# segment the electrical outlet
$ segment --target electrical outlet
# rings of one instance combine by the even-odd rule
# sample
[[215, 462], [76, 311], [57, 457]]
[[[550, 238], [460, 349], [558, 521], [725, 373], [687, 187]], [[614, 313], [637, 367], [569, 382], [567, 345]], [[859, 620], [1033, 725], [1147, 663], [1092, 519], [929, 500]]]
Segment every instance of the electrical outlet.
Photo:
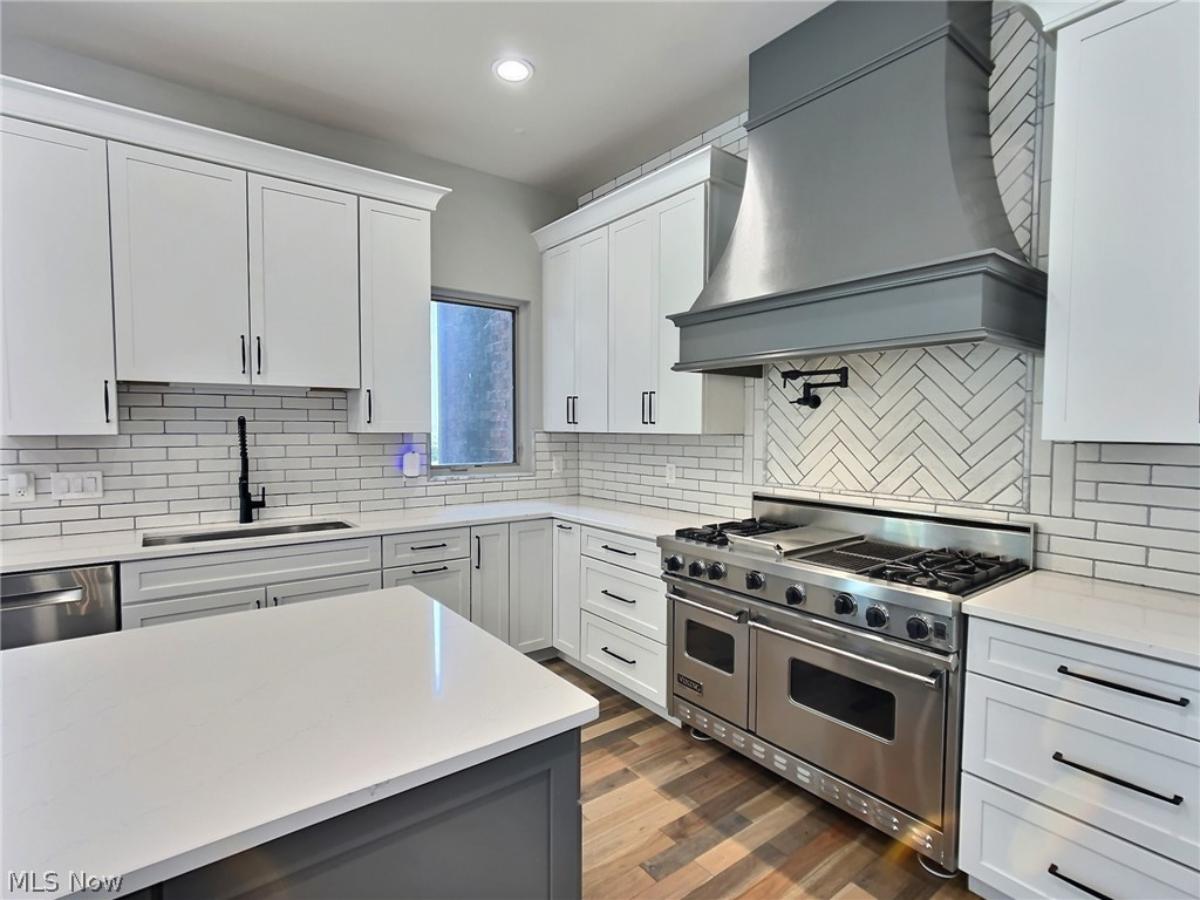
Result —
[[8, 494], [11, 503], [32, 503], [36, 497], [36, 483], [35, 474], [28, 472], [11, 472], [7, 474]]
[[563, 460], [562, 455], [557, 453], [551, 455], [552, 473], [554, 475], [558, 475], [562, 473], [563, 469]]
[[51, 498], [57, 500], [96, 499], [103, 498], [102, 471], [71, 471], [51, 473]]
[[675, 482], [676, 476], [676, 465], [673, 463], [667, 463], [665, 466], [665, 481], [667, 485], [671, 485]]

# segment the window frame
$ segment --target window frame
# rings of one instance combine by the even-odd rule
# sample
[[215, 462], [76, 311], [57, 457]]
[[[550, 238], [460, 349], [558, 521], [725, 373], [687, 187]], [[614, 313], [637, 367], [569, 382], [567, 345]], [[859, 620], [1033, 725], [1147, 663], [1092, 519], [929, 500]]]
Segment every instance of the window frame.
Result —
[[[514, 461], [507, 463], [487, 463], [464, 465], [433, 465], [433, 434], [429, 435], [429, 476], [431, 480], [455, 480], [532, 474], [531, 455], [532, 435], [529, 404], [529, 354], [530, 306], [529, 302], [469, 292], [434, 287], [430, 294], [431, 314], [433, 302], [442, 302], [501, 310], [513, 313], [513, 419]], [[431, 371], [431, 400], [436, 373]]]

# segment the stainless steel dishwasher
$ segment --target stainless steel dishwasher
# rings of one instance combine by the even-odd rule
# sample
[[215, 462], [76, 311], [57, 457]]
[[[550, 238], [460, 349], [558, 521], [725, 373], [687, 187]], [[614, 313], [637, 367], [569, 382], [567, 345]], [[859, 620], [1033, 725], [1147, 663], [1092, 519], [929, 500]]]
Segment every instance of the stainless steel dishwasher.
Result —
[[118, 606], [116, 592], [116, 567], [112, 565], [11, 574], [0, 577], [0, 650], [114, 631], [118, 629]]

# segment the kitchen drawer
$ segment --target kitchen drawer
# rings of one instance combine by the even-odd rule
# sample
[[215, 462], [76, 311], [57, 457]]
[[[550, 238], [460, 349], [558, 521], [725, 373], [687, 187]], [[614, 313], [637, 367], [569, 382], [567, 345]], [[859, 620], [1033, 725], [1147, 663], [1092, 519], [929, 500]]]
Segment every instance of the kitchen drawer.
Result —
[[969, 670], [1191, 738], [1200, 740], [1200, 671], [1186, 667], [1031, 630], [974, 618], [970, 621], [967, 666]]
[[583, 662], [655, 705], [665, 708], [667, 701], [667, 650], [665, 646], [585, 611], [581, 613], [581, 641]]
[[407, 567], [386, 569], [383, 574], [383, 587], [393, 587], [405, 585], [413, 586], [465, 618], [470, 619], [471, 562], [468, 558]]
[[381, 572], [375, 571], [347, 575], [336, 576], [270, 585], [267, 591], [268, 605], [278, 606], [284, 604], [346, 595], [381, 589]]
[[581, 561], [582, 587], [581, 605], [585, 609], [614, 623], [630, 629], [659, 643], [666, 643], [666, 604], [664, 583], [658, 578], [625, 569], [588, 557], [583, 557]]
[[122, 609], [121, 630], [171, 623], [240, 611], [250, 611], [265, 608], [267, 604], [265, 588], [258, 587], [168, 600], [164, 600], [132, 605]]
[[470, 527], [398, 534], [384, 536], [382, 540], [383, 564], [384, 568], [410, 565], [469, 557], [471, 553], [470, 542]]
[[260, 549], [232, 551], [142, 560], [122, 564], [120, 568], [122, 605], [203, 593], [209, 594], [238, 588], [269, 585], [283, 582], [381, 569], [381, 540], [376, 537], [322, 542], [304, 543]]
[[963, 769], [1187, 865], [1200, 868], [1200, 743], [1185, 738], [971, 673], [967, 677], [964, 723]]
[[659, 549], [654, 541], [626, 536], [585, 526], [582, 530], [582, 554], [652, 576], [657, 577], [661, 575], [662, 567]]
[[[1194, 871], [966, 773], [962, 778], [959, 868], [1009, 897], [1078, 898], [1096, 897], [1163, 900], [1200, 897], [1200, 875]], [[1064, 879], [1078, 882], [1076, 887]]]

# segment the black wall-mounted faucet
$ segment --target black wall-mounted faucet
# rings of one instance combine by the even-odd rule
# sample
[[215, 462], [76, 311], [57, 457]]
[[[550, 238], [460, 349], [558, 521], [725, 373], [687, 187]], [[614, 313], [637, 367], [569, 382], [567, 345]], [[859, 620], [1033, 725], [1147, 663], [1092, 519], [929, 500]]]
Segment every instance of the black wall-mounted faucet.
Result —
[[244, 416], [239, 416], [237, 420], [240, 457], [240, 474], [238, 484], [239, 508], [239, 523], [245, 524], [253, 521], [253, 510], [266, 507], [265, 492], [265, 487], [261, 488], [260, 499], [254, 499], [249, 489], [247, 439], [246, 434], [246, 420]]

